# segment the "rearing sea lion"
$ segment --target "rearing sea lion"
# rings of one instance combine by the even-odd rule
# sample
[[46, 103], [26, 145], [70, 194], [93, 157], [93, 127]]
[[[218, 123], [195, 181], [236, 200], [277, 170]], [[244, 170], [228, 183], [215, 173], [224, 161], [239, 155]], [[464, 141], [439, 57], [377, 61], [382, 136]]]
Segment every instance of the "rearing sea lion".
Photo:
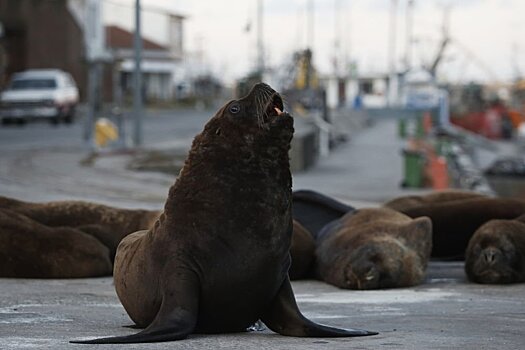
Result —
[[293, 118], [283, 111], [282, 97], [266, 84], [257, 84], [246, 97], [227, 103], [206, 125], [202, 133], [197, 135], [181, 173], [171, 188], [161, 217], [150, 230], [133, 233], [122, 240], [116, 255], [114, 275], [117, 294], [128, 314], [138, 327], [147, 327], [135, 335], [97, 339], [80, 343], [129, 343], [180, 340], [195, 332], [210, 333], [242, 331], [260, 319], [272, 330], [284, 335], [314, 337], [338, 337], [371, 335], [376, 333], [360, 330], [345, 330], [319, 325], [305, 318], [297, 307], [288, 276], [292, 227], [291, 199], [291, 178], [288, 153], [293, 132]]

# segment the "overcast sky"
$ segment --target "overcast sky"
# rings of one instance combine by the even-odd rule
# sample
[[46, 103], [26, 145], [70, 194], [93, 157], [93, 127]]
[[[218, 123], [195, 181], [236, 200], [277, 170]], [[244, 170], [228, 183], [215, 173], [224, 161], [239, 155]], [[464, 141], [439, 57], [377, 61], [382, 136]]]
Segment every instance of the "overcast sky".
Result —
[[[509, 81], [516, 78], [518, 74], [525, 75], [525, 0], [414, 0], [414, 39], [412, 62], [416, 65], [431, 61], [442, 37], [442, 29], [445, 7], [450, 6], [449, 30], [452, 41], [446, 52], [443, 64], [438, 72], [441, 79], [453, 82], [464, 81]], [[188, 16], [185, 25], [185, 49], [189, 52], [202, 51], [204, 59], [214, 73], [228, 80], [240, 77], [255, 66], [256, 52], [256, 0], [141, 0], [145, 8], [167, 9]], [[332, 73], [335, 55], [340, 63], [355, 61], [360, 74], [385, 73], [389, 68], [388, 44], [391, 34], [389, 24], [391, 0], [313, 0], [313, 6], [315, 10], [313, 44], [315, 64], [322, 73]], [[267, 64], [274, 67], [281, 66], [289, 61], [292, 53], [307, 46], [307, 28], [306, 11], [308, 0], [263, 0], [265, 59]], [[132, 11], [133, 0], [105, 0], [105, 17], [107, 22], [119, 24], [131, 28], [133, 22]], [[408, 0], [398, 0], [396, 35], [396, 66], [402, 69], [406, 50], [406, 9]], [[165, 44], [166, 21], [163, 15], [146, 11], [143, 16], [144, 36]], [[338, 54], [335, 49], [336, 32], [340, 42]], [[110, 5], [115, 3], [125, 3], [128, 7]], [[251, 31], [246, 31], [247, 23], [251, 23]]]

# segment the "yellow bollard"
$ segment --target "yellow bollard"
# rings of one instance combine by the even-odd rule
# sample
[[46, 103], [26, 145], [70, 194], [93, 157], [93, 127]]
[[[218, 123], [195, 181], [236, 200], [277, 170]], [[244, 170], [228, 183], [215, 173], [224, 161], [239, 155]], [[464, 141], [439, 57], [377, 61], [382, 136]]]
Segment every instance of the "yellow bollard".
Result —
[[98, 147], [105, 147], [110, 141], [114, 141], [118, 139], [118, 129], [115, 124], [106, 118], [99, 118], [95, 124], [95, 142]]

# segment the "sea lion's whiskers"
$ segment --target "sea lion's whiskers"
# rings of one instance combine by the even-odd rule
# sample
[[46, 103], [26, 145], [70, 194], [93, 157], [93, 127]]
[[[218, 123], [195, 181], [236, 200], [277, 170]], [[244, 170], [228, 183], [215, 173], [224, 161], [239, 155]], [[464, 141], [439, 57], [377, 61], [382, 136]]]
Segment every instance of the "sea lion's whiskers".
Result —
[[264, 123], [264, 117], [262, 113], [263, 109], [263, 104], [261, 100], [260, 99], [259, 95], [257, 95], [255, 96], [256, 108], [256, 113], [258, 124], [259, 127], [263, 127]]

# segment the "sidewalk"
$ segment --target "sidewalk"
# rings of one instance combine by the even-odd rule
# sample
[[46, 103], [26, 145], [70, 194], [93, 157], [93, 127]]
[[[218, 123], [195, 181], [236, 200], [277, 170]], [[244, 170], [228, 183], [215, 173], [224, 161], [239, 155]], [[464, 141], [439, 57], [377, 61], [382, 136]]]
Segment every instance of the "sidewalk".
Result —
[[425, 193], [429, 190], [405, 189], [400, 186], [403, 179], [403, 160], [401, 151], [406, 141], [397, 137], [397, 120], [389, 119], [372, 120], [372, 125], [351, 133], [350, 140], [334, 149], [327, 157], [319, 159], [318, 163], [314, 168], [293, 175], [293, 183], [294, 189], [313, 189], [351, 203], [363, 202], [368, 204], [381, 203], [398, 196]]

